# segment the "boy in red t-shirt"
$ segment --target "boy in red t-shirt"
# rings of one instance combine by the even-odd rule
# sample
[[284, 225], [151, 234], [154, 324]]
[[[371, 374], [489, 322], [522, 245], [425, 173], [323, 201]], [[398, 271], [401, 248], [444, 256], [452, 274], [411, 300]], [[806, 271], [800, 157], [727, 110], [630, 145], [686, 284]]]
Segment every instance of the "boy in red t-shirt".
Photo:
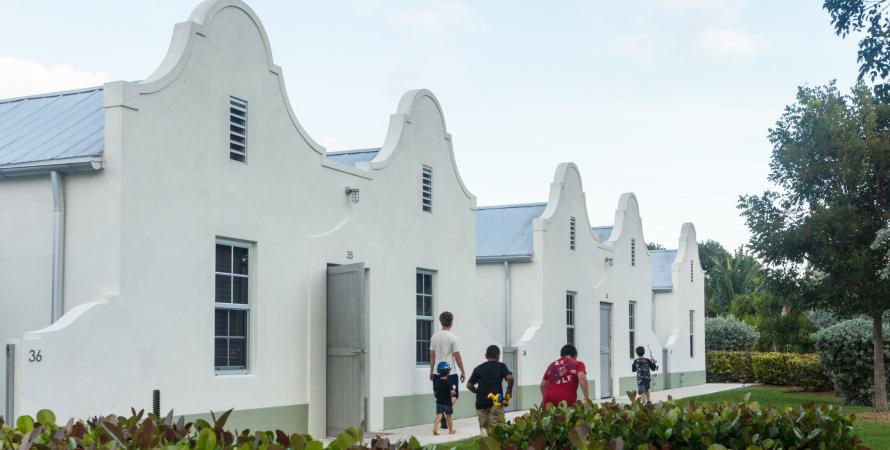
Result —
[[560, 358], [549, 365], [545, 373], [540, 386], [543, 397], [541, 407], [545, 408], [548, 404], [556, 406], [563, 400], [569, 405], [573, 405], [577, 400], [577, 390], [580, 385], [585, 402], [589, 400], [588, 385], [585, 366], [583, 362], [577, 360], [577, 350], [572, 344], [567, 344], [560, 350]]

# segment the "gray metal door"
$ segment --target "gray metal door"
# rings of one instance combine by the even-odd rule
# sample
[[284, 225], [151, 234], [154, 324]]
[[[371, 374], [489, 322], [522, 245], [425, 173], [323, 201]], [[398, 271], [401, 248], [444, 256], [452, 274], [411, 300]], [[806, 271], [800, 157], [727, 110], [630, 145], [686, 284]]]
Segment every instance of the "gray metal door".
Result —
[[350, 427], [366, 428], [366, 420], [365, 407], [366, 403], [365, 384], [367, 380], [365, 369], [366, 346], [365, 342], [364, 263], [328, 267], [327, 278], [327, 333], [326, 398], [326, 430], [328, 436], [334, 436]]
[[607, 303], [600, 303], [600, 362], [601, 372], [600, 376], [601, 398], [612, 398], [611, 355], [612, 338], [611, 325], [612, 321], [611, 312], [612, 305]]
[[4, 420], [9, 424], [15, 424], [14, 409], [14, 384], [15, 362], [15, 344], [6, 344], [6, 356], [5, 363], [6, 371], [5, 375], [6, 379], [5, 388], [5, 407]]
[[[514, 347], [505, 347], [502, 356], [502, 361], [510, 370], [514, 375], [514, 389], [513, 393], [514, 395], [518, 393], [518, 384], [516, 379], [515, 379], [517, 371], [516, 363], [517, 359], [517, 349]], [[509, 405], [505, 410], [508, 411], [515, 411], [518, 398], [513, 398]], [[503, 383], [503, 391], [506, 395], [506, 388], [507, 384], [505, 380]]]

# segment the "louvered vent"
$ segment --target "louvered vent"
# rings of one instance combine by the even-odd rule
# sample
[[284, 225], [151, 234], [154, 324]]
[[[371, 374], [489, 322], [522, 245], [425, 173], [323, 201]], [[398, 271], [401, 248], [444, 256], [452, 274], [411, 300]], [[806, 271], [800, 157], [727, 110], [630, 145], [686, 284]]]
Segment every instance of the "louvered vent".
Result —
[[230, 159], [241, 162], [246, 162], [247, 128], [247, 102], [230, 96]]
[[424, 212], [432, 213], [432, 167], [425, 165], [423, 166], [422, 181], [422, 207]]

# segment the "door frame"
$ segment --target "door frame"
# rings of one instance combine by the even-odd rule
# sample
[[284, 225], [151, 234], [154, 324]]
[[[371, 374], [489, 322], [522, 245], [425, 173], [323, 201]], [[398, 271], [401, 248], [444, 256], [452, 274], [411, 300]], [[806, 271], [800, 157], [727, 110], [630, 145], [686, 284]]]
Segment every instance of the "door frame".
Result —
[[[603, 307], [607, 306], [609, 311], [608, 324], [608, 328], [609, 332], [608, 337], [609, 341], [608, 346], [608, 362], [609, 366], [607, 379], [600, 379], [599, 399], [615, 398], [614, 392], [615, 388], [613, 381], [614, 381], [613, 375], [615, 370], [614, 363], [614, 303], [601, 301], [599, 303], [599, 324], [600, 326], [599, 335], [602, 339], [602, 333], [603, 319], [602, 315]], [[600, 365], [602, 362], [602, 342], [600, 342], [598, 353]], [[603, 396], [603, 391], [606, 385], [608, 382], [609, 390], [608, 396]], [[600, 378], [603, 378], [603, 368], [600, 366]]]

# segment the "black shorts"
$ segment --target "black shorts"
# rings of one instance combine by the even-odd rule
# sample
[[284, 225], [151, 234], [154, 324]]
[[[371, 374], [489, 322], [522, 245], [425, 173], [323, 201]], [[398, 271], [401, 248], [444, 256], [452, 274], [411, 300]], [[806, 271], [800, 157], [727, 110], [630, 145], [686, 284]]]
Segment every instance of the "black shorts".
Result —
[[444, 405], [436, 403], [436, 414], [444, 414], [448, 416], [452, 415], [453, 413], [453, 406], [451, 405]]
[[642, 394], [650, 392], [651, 382], [651, 380], [647, 380], [645, 379], [639, 381], [638, 384], [637, 392], [638, 394]]

